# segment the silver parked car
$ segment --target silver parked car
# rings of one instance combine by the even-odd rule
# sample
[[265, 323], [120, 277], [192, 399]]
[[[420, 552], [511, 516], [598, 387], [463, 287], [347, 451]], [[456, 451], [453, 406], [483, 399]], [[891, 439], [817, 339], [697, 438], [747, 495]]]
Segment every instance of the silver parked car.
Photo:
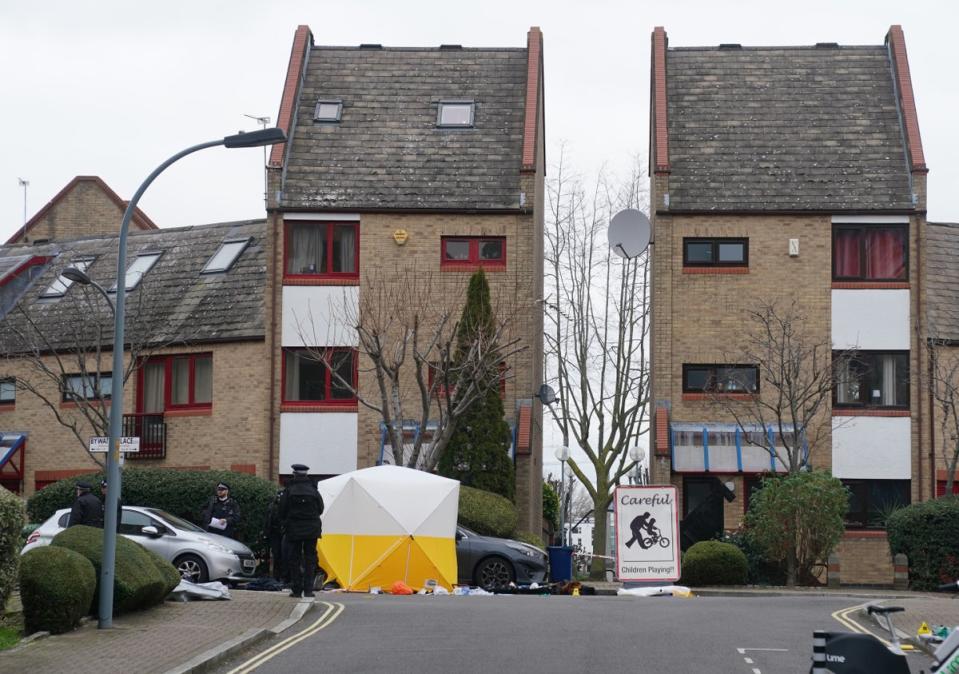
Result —
[[[253, 578], [257, 562], [251, 550], [241, 542], [219, 535], [210, 533], [183, 519], [159, 509], [133, 506], [123, 506], [119, 533], [174, 564], [183, 578], [195, 582], [204, 582], [211, 580], [245, 581]], [[33, 548], [50, 544], [54, 536], [65, 529], [70, 516], [70, 509], [61, 509], [30, 534], [21, 554]]]

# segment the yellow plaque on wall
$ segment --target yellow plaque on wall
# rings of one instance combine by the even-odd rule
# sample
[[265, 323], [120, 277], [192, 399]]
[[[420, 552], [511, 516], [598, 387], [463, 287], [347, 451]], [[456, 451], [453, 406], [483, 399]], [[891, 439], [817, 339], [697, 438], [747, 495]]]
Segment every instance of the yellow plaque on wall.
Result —
[[396, 244], [401, 246], [405, 244], [408, 238], [408, 232], [404, 229], [398, 229], [393, 232], [393, 237]]

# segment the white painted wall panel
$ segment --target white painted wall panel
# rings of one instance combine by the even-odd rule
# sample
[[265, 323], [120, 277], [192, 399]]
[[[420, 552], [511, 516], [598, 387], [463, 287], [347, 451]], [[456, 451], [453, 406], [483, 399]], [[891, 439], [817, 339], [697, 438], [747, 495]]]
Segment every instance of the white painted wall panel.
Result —
[[910, 350], [910, 291], [906, 289], [856, 289], [852, 290], [834, 289], [832, 293], [831, 311], [833, 348], [838, 349], [856, 348], [866, 350]]
[[357, 469], [357, 412], [338, 413], [281, 413], [280, 426], [280, 454], [279, 473], [289, 474], [293, 463], [302, 463], [310, 467], [310, 472], [316, 474], [340, 474]]
[[832, 472], [835, 477], [867, 479], [911, 479], [911, 419], [907, 417], [858, 417], [833, 417], [832, 442]]
[[355, 317], [358, 307], [358, 298], [359, 288], [355, 286], [284, 286], [282, 290], [282, 345], [290, 347], [309, 346], [343, 346], [354, 347], [359, 345], [355, 330], [346, 328], [343, 323], [344, 318]]

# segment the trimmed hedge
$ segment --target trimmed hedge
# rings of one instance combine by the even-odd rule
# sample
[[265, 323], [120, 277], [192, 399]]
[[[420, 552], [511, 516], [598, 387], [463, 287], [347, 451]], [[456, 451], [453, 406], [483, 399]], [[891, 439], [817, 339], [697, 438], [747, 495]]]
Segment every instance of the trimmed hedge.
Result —
[[535, 534], [527, 531], [518, 531], [513, 536], [514, 539], [527, 543], [544, 551], [546, 550], [541, 536]]
[[[178, 574], [171, 575], [160, 571], [160, 562], [169, 564], [150, 554], [140, 545], [122, 536], [117, 536], [114, 581], [114, 613], [117, 614], [147, 608], [163, 601], [179, 581]], [[98, 585], [102, 563], [103, 529], [84, 526], [75, 526], [62, 531], [53, 538], [51, 545], [72, 550], [82, 555], [93, 564]]]
[[29, 551], [21, 558], [19, 578], [25, 628], [26, 633], [44, 630], [56, 634], [72, 630], [89, 611], [94, 598], [97, 583], [96, 572], [92, 563], [82, 555], [72, 550], [56, 546], [42, 546]]
[[746, 557], [740, 549], [732, 544], [719, 541], [700, 541], [691, 546], [682, 557], [682, 583], [693, 586], [720, 585], [744, 585], [747, 579], [748, 565]]
[[906, 506], [888, 515], [886, 523], [889, 544], [892, 555], [903, 553], [908, 557], [910, 588], [914, 590], [934, 590], [940, 584], [957, 580], [959, 576], [959, 497], [949, 496]]
[[518, 518], [515, 505], [508, 499], [500, 495], [461, 485], [459, 493], [459, 505], [458, 522], [479, 534], [507, 538], [512, 536], [516, 529]]
[[17, 575], [19, 560], [21, 530], [24, 526], [25, 516], [23, 504], [19, 497], [0, 486], [0, 616], [7, 599], [14, 587]]
[[[124, 504], [159, 508], [200, 525], [200, 512], [214, 493], [214, 486], [222, 480], [231, 486], [231, 496], [239, 503], [241, 515], [236, 538], [255, 550], [262, 548], [261, 533], [267, 510], [277, 491], [277, 484], [256, 476], [228, 471], [188, 471], [154, 468], [127, 468], [123, 470], [122, 497]], [[103, 474], [87, 475], [62, 480], [41, 490], [29, 499], [27, 508], [32, 521], [41, 522], [47, 519], [58, 509], [70, 506], [74, 499], [76, 481], [100, 482]]]

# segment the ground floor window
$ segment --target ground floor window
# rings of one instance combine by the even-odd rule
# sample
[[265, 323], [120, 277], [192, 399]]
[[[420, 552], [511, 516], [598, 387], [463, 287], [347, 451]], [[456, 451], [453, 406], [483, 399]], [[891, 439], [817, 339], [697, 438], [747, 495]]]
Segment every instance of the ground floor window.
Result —
[[843, 484], [849, 489], [849, 509], [846, 515], [846, 524], [847, 528], [868, 529], [885, 529], [886, 518], [894, 511], [909, 504], [911, 500], [911, 480], [876, 480], [842, 479]]

